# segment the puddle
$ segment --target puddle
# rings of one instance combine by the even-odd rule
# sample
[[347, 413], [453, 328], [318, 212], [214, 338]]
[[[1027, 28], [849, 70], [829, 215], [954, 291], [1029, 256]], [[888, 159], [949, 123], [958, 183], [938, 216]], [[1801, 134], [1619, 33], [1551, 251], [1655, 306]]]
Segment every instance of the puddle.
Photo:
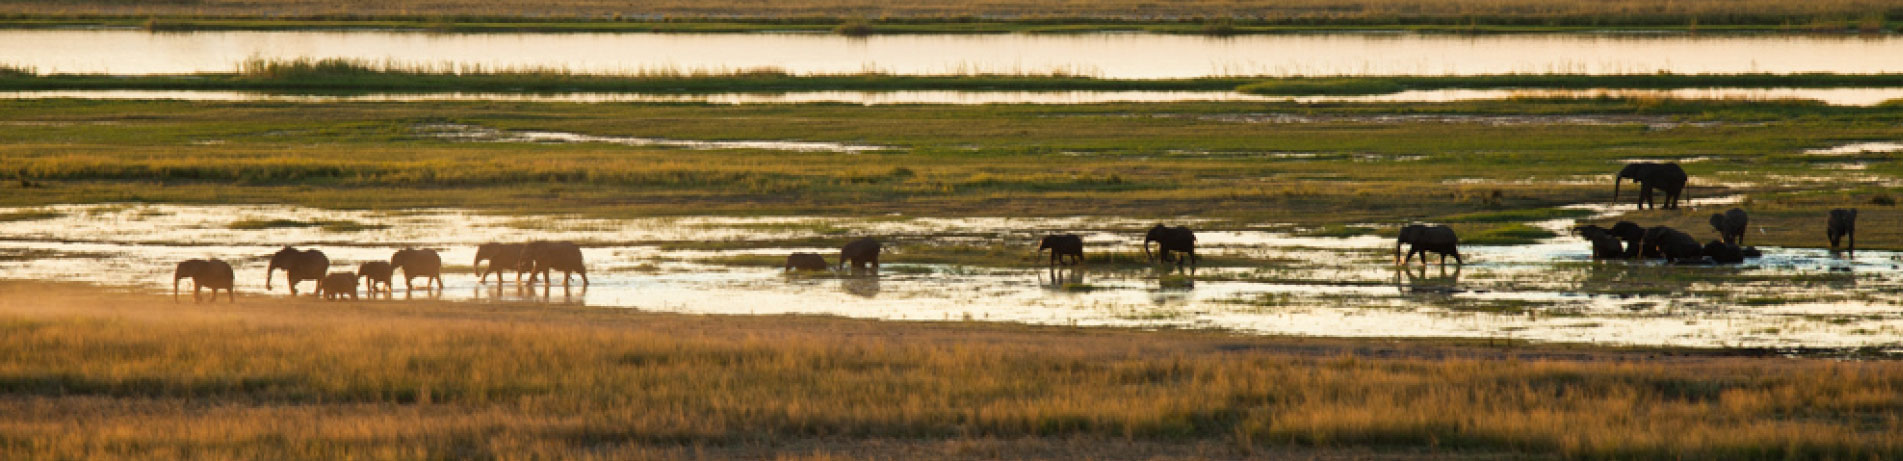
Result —
[[737, 141], [714, 141], [612, 136], [599, 136], [560, 132], [538, 131], [505, 131], [472, 125], [450, 124], [429, 124], [417, 127], [417, 133], [427, 136], [462, 141], [478, 142], [555, 144], [564, 143], [601, 143], [631, 146], [680, 148], [700, 150], [741, 149], [776, 150], [803, 152], [830, 152], [857, 153], [898, 149], [893, 147], [826, 142], [798, 141], [769, 141], [759, 140]]
[[1866, 153], [1878, 153], [1903, 152], [1903, 143], [1893, 142], [1859, 142], [1826, 148], [1808, 149], [1803, 152], [1809, 155], [1854, 155]]
[[[266, 257], [282, 245], [321, 248], [340, 267], [386, 258], [398, 247], [439, 248], [448, 264], [447, 290], [395, 295], [463, 300], [516, 300], [710, 314], [802, 313], [913, 320], [984, 320], [1043, 324], [1215, 328], [1258, 333], [1333, 336], [1510, 338], [1540, 341], [1584, 341], [1608, 344], [1767, 347], [1898, 347], [1903, 331], [1903, 271], [1895, 252], [1864, 251], [1847, 260], [1816, 249], [1763, 248], [1766, 257], [1733, 267], [1677, 267], [1650, 263], [1590, 262], [1585, 242], [1569, 236], [1518, 246], [1468, 246], [1466, 267], [1393, 267], [1391, 240], [1379, 237], [1301, 237], [1277, 231], [1281, 224], [1168, 219], [1206, 229], [1198, 234], [1205, 265], [1187, 280], [1134, 266], [1102, 264], [1054, 272], [1031, 260], [1036, 236], [1061, 231], [1083, 235], [1090, 255], [1113, 253], [1139, 258], [1140, 233], [1156, 219], [1085, 217], [1049, 218], [939, 218], [675, 217], [615, 220], [560, 217], [493, 216], [458, 210], [344, 211], [272, 206], [73, 205], [0, 210], [0, 214], [33, 211], [34, 219], [0, 223], [0, 277], [141, 286], [165, 292], [172, 263], [189, 258], [216, 257], [233, 262], [246, 296], [260, 296]], [[521, 290], [516, 285], [477, 284], [468, 267], [478, 243], [534, 239], [581, 241], [590, 269], [591, 287]], [[896, 246], [878, 275], [784, 275], [770, 264], [791, 251], [813, 251], [833, 257], [837, 244], [861, 235], [878, 236]], [[328, 230], [320, 226], [248, 230], [233, 223], [268, 220], [356, 223]], [[1737, 197], [1696, 199], [1698, 205], [1721, 206]], [[1605, 215], [1616, 204], [1575, 205]], [[1560, 230], [1573, 223], [1563, 219], [1535, 224]], [[946, 255], [965, 255], [991, 263], [959, 263]]]

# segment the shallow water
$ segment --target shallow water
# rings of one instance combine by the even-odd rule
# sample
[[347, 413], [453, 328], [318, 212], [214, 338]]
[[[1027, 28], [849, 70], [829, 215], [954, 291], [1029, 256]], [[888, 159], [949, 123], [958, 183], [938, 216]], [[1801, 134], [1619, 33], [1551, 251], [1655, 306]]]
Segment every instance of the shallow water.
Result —
[[1665, 90], [1623, 89], [1482, 89], [1409, 90], [1390, 94], [1349, 96], [1265, 96], [1226, 91], [818, 91], [770, 93], [655, 94], [643, 93], [570, 93], [548, 94], [506, 93], [390, 93], [335, 95], [288, 94], [233, 91], [165, 90], [88, 90], [0, 91], [0, 99], [56, 99], [237, 101], [326, 103], [333, 102], [501, 101], [526, 102], [621, 103], [634, 102], [719, 104], [723, 105], [835, 103], [869, 105], [918, 104], [976, 105], [985, 104], [1081, 104], [1171, 102], [1286, 101], [1308, 103], [1331, 102], [1443, 102], [1524, 98], [1598, 98], [1603, 97], [1750, 100], [1812, 100], [1836, 106], [1871, 106], [1892, 100], [1903, 100], [1903, 88], [1698, 88]]
[[1129, 33], [845, 36], [805, 33], [704, 34], [614, 33], [512, 33], [448, 34], [396, 31], [219, 31], [150, 33], [136, 30], [44, 29], [0, 31], [0, 43], [9, 44], [4, 63], [63, 73], [155, 74], [229, 71], [246, 58], [342, 58], [489, 68], [553, 68], [590, 73], [625, 73], [659, 69], [712, 70], [773, 67], [800, 74], [874, 71], [903, 74], [1064, 72], [1110, 78], [1180, 78], [1223, 75], [1458, 75], [1520, 73], [1578, 73], [1593, 74], [1797, 72], [1874, 73], [1903, 71], [1903, 60], [1874, 58], [1903, 55], [1903, 39], [1895, 36], [1614, 34], [1608, 33], [1469, 35], [1374, 33], [1253, 35], [1221, 37]]
[[[1224, 328], [1248, 332], [1303, 335], [1467, 337], [1657, 345], [1788, 347], [1899, 347], [1903, 321], [1896, 308], [1903, 277], [1895, 252], [1864, 251], [1849, 260], [1821, 250], [1766, 248], [1766, 257], [1737, 267], [1676, 267], [1645, 263], [1592, 263], [1583, 242], [1570, 237], [1521, 246], [1468, 246], [1465, 267], [1393, 267], [1391, 240], [1377, 237], [1317, 238], [1288, 235], [1274, 225], [1171, 220], [1209, 229], [1198, 234], [1205, 266], [1186, 279], [1126, 265], [1051, 272], [1030, 259], [1036, 235], [1066, 230], [1084, 235], [1090, 252], [1136, 254], [1141, 232], [1153, 220], [1106, 218], [772, 218], [692, 217], [621, 220], [491, 216], [455, 210], [337, 211], [275, 206], [74, 205], [45, 208], [62, 214], [52, 219], [0, 223], [0, 278], [91, 282], [166, 290], [172, 263], [192, 257], [219, 257], [234, 263], [243, 297], [260, 297], [266, 256], [282, 245], [322, 248], [338, 270], [354, 270], [358, 262], [387, 258], [396, 247], [417, 246], [440, 249], [449, 268], [446, 291], [398, 291], [395, 297], [528, 300], [679, 312], [725, 314], [799, 313], [924, 320], [968, 319], [1051, 324]], [[590, 264], [590, 286], [523, 291], [517, 285], [478, 284], [468, 268], [476, 243], [533, 239], [578, 240]], [[753, 254], [769, 260], [792, 251], [815, 251], [834, 259], [831, 248], [858, 235], [875, 235], [897, 246], [878, 275], [784, 275], [776, 268], [733, 264], [732, 258]], [[941, 247], [998, 245], [1019, 256], [1004, 266], [911, 263]], [[339, 232], [316, 227], [238, 230], [233, 222], [260, 219], [348, 222], [370, 226], [370, 230]], [[1558, 229], [1572, 222], [1558, 219], [1539, 225]], [[285, 295], [281, 274], [270, 297]], [[1725, 197], [1693, 204], [1720, 207]]]

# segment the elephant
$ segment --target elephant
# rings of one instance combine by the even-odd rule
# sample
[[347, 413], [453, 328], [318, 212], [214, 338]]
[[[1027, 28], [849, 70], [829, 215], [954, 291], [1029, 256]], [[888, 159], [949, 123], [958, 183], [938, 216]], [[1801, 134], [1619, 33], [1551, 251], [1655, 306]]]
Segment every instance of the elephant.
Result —
[[822, 255], [812, 253], [800, 252], [796, 252], [787, 257], [783, 271], [823, 271], [831, 267], [824, 259]]
[[1639, 184], [1640, 192], [1637, 204], [1640, 210], [1653, 205], [1652, 191], [1656, 189], [1665, 192], [1663, 209], [1677, 209], [1681, 194], [1688, 180], [1688, 176], [1677, 163], [1663, 163], [1640, 162], [1626, 165], [1615, 178], [1615, 203], [1618, 198], [1620, 185], [1626, 179], [1630, 179]]
[[367, 279], [367, 292], [376, 294], [379, 282], [383, 285], [384, 290], [393, 291], [392, 284], [392, 277], [395, 269], [390, 263], [382, 261], [373, 261], [360, 264], [357, 273], [359, 278]]
[[1656, 253], [1670, 262], [1696, 262], [1704, 259], [1703, 247], [1690, 235], [1672, 228], [1664, 226], [1656, 226], [1647, 230], [1641, 244], [1644, 249], [1643, 253]]
[[426, 290], [430, 288], [431, 281], [438, 288], [445, 288], [440, 274], [442, 266], [441, 258], [435, 250], [423, 249], [404, 248], [395, 252], [389, 261], [392, 268], [403, 270], [407, 290], [413, 290], [413, 279], [419, 277], [426, 277]]
[[233, 269], [227, 262], [217, 259], [204, 260], [200, 259], [192, 259], [178, 263], [175, 271], [174, 282], [174, 301], [178, 303], [178, 290], [179, 282], [185, 278], [191, 278], [194, 283], [194, 303], [200, 302], [200, 292], [202, 288], [209, 288], [212, 292], [211, 299], [215, 302], [217, 291], [221, 289], [227, 291], [229, 302], [235, 302], [234, 284], [235, 280]]
[[1743, 249], [1734, 243], [1729, 243], [1717, 240], [1714, 240], [1707, 243], [1702, 250], [1703, 254], [1717, 264], [1738, 264], [1744, 262], [1745, 256]]
[[1658, 253], [1651, 253], [1645, 256], [1638, 244], [1646, 239], [1646, 230], [1632, 221], [1618, 221], [1618, 223], [1612, 223], [1612, 236], [1617, 236], [1621, 242], [1625, 242], [1625, 259], [1637, 259], [1637, 257], [1658, 257]]
[[843, 270], [849, 263], [853, 269], [863, 269], [869, 267], [875, 270], [880, 266], [879, 259], [882, 248], [881, 242], [871, 238], [861, 238], [849, 242], [841, 247], [839, 265]]
[[1603, 259], [1622, 259], [1625, 253], [1619, 237], [1609, 230], [1595, 225], [1585, 225], [1573, 228], [1573, 233], [1588, 241], [1592, 244], [1592, 258], [1596, 260]]
[[351, 272], [339, 272], [326, 275], [318, 286], [317, 294], [327, 300], [340, 300], [346, 293], [353, 301], [359, 299], [357, 294], [358, 282], [358, 276]]
[[1743, 239], [1746, 232], [1748, 221], [1748, 216], [1742, 209], [1734, 208], [1720, 214], [1713, 214], [1710, 219], [1711, 226], [1720, 233], [1720, 239], [1724, 243], [1740, 246], [1744, 244]]
[[1827, 236], [1832, 251], [1836, 251], [1840, 243], [1847, 237], [1847, 250], [1854, 254], [1855, 230], [1855, 223], [1857, 216], [1857, 209], [1834, 209], [1829, 211], [1827, 225]]
[[[1427, 252], [1440, 253], [1442, 266], [1448, 256], [1453, 256], [1457, 264], [1465, 265], [1457, 249], [1458, 237], [1452, 228], [1442, 225], [1429, 226], [1425, 225], [1407, 225], [1400, 230], [1395, 251], [1396, 264], [1407, 264], [1415, 254], [1422, 254], [1423, 266], [1427, 264], [1425, 257]], [[1410, 246], [1405, 259], [1401, 257], [1400, 248], [1404, 243]]]
[[1047, 249], [1051, 251], [1051, 260], [1050, 265], [1054, 266], [1059, 264], [1068, 256], [1071, 262], [1065, 265], [1080, 265], [1083, 259], [1083, 243], [1082, 238], [1074, 234], [1059, 234], [1057, 235], [1047, 235], [1041, 239], [1038, 251], [1040, 255]]
[[583, 280], [583, 286], [589, 285], [582, 253], [579, 246], [571, 242], [534, 241], [523, 246], [517, 263], [519, 268], [530, 273], [529, 283], [534, 283], [539, 276], [546, 286], [553, 283], [549, 271], [556, 270], [564, 272], [564, 286], [568, 286], [573, 276], [579, 274]]
[[[521, 271], [519, 264], [524, 244], [496, 243], [486, 243], [479, 246], [472, 265], [477, 271], [479, 275], [479, 283], [485, 283], [487, 274], [494, 272], [498, 277], [498, 283], [502, 281], [500, 277], [505, 269], [516, 269], [518, 284], [521, 277]], [[485, 267], [481, 264], [484, 260], [489, 261], [489, 265]]]
[[[1186, 262], [1192, 265], [1198, 264], [1199, 260], [1195, 253], [1195, 246], [1196, 238], [1192, 230], [1182, 226], [1174, 227], [1167, 227], [1160, 223], [1147, 230], [1143, 244], [1143, 248], [1147, 261], [1175, 262], [1179, 268]], [[1157, 242], [1157, 252], [1153, 257], [1150, 250], [1150, 242]], [[1171, 253], [1184, 253], [1188, 258], [1173, 258]]]
[[286, 246], [272, 256], [267, 271], [267, 281], [266, 288], [270, 291], [272, 276], [275, 271], [281, 268], [285, 272], [290, 291], [294, 295], [298, 294], [296, 284], [304, 280], [319, 281], [324, 278], [329, 266], [329, 259], [320, 251], [315, 249], [299, 251], [291, 247]]

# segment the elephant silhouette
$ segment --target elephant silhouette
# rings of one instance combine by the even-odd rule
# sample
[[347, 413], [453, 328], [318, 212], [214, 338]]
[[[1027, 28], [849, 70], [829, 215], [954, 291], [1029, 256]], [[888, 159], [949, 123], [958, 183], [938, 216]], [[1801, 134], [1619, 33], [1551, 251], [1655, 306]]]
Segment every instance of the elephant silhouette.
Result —
[[863, 269], [870, 268], [876, 271], [880, 264], [879, 258], [882, 250], [882, 244], [877, 240], [870, 238], [861, 238], [849, 242], [841, 247], [839, 264], [842, 269], [848, 265], [855, 269]]
[[1611, 259], [1620, 259], [1624, 257], [1624, 251], [1620, 239], [1609, 230], [1596, 225], [1582, 225], [1572, 229], [1574, 234], [1591, 243], [1591, 257], [1596, 260]]
[[1083, 243], [1082, 238], [1074, 234], [1058, 234], [1056, 235], [1047, 235], [1040, 240], [1039, 253], [1040, 257], [1045, 250], [1051, 250], [1050, 265], [1055, 266], [1067, 259], [1071, 262], [1065, 265], [1080, 265], [1084, 257], [1083, 252]]
[[1847, 237], [1847, 251], [1854, 255], [1855, 245], [1855, 223], [1858, 212], [1856, 208], [1850, 209], [1834, 209], [1829, 211], [1827, 221], [1826, 231], [1831, 250], [1836, 251], [1840, 243]]
[[353, 272], [339, 272], [326, 275], [322, 280], [317, 290], [317, 294], [327, 300], [338, 300], [347, 295], [353, 301], [359, 299], [357, 294], [358, 278]]
[[[486, 283], [486, 276], [490, 273], [496, 273], [499, 284], [504, 270], [515, 270], [519, 284], [522, 271], [519, 264], [525, 244], [497, 243], [486, 243], [479, 246], [472, 264], [479, 276], [479, 283]], [[482, 265], [484, 261], [490, 262], [487, 266]]]
[[1653, 189], [1665, 193], [1663, 209], [1677, 209], [1681, 195], [1688, 181], [1688, 176], [1677, 163], [1664, 163], [1640, 162], [1625, 165], [1615, 178], [1615, 203], [1618, 199], [1620, 186], [1627, 178], [1639, 184], [1640, 192], [1637, 204], [1640, 210], [1653, 205]]
[[1666, 226], [1655, 226], [1647, 230], [1641, 244], [1642, 253], [1655, 253], [1669, 262], [1680, 263], [1694, 263], [1701, 262], [1704, 258], [1703, 250], [1704, 246], [1688, 234]]
[[830, 266], [821, 255], [812, 253], [801, 252], [797, 252], [789, 255], [786, 259], [783, 271], [826, 271]]
[[379, 261], [363, 262], [359, 267], [357, 273], [359, 278], [364, 279], [367, 283], [366, 291], [372, 294], [377, 293], [379, 284], [387, 291], [393, 291], [392, 284], [392, 277], [395, 269], [389, 262]]
[[1656, 253], [1645, 255], [1641, 244], [1646, 231], [1644, 227], [1629, 221], [1619, 221], [1610, 228], [1610, 233], [1625, 243], [1625, 249], [1622, 257], [1626, 259], [1649, 258], [1659, 257]]
[[1743, 239], [1748, 225], [1748, 215], [1742, 209], [1734, 208], [1720, 214], [1713, 214], [1710, 218], [1710, 225], [1720, 233], [1720, 240], [1724, 243], [1740, 246], [1744, 245]]
[[426, 290], [430, 289], [432, 281], [436, 288], [444, 288], [441, 276], [442, 261], [439, 254], [435, 250], [406, 248], [395, 252], [391, 258], [389, 263], [393, 268], [402, 270], [406, 284], [406, 290], [413, 290], [413, 279], [419, 277], [426, 277]]
[[307, 280], [318, 282], [325, 277], [329, 266], [329, 260], [321, 251], [314, 249], [302, 251], [286, 246], [273, 255], [267, 269], [267, 280], [266, 289], [270, 291], [272, 278], [274, 272], [282, 268], [286, 275], [287, 284], [292, 295], [298, 295], [296, 286], [299, 282]]
[[[1453, 256], [1457, 264], [1464, 265], [1464, 261], [1458, 251], [1458, 236], [1452, 228], [1442, 225], [1417, 225], [1405, 225], [1399, 232], [1395, 249], [1395, 264], [1407, 264], [1415, 254], [1420, 254], [1423, 259], [1423, 265], [1427, 265], [1426, 252], [1433, 252], [1441, 255], [1440, 264], [1444, 265], [1447, 257]], [[1405, 259], [1402, 258], [1400, 250], [1403, 244], [1410, 246]]]
[[[1146, 232], [1143, 248], [1147, 261], [1153, 263], [1159, 260], [1166, 263], [1173, 262], [1179, 267], [1183, 266], [1186, 262], [1193, 266], [1199, 263], [1199, 259], [1195, 253], [1195, 246], [1196, 238], [1194, 232], [1185, 226], [1168, 227], [1160, 223], [1155, 225]], [[1153, 241], [1157, 244], [1157, 250], [1154, 257], [1150, 251], [1150, 245]], [[1187, 257], [1175, 257], [1172, 253], [1182, 253]]]
[[194, 303], [199, 302], [201, 289], [209, 288], [211, 292], [211, 300], [215, 302], [217, 291], [221, 289], [226, 290], [229, 302], [235, 302], [235, 292], [233, 291], [235, 280], [233, 269], [227, 262], [217, 259], [192, 259], [178, 263], [174, 277], [174, 301], [178, 303], [179, 283], [182, 279], [189, 278], [193, 280], [194, 296]]
[[564, 287], [568, 286], [575, 275], [581, 275], [583, 287], [589, 284], [582, 252], [577, 244], [564, 241], [553, 242], [547, 241], [534, 241], [523, 246], [517, 262], [518, 266], [530, 273], [529, 283], [533, 284], [540, 278], [546, 286], [552, 284], [551, 271], [564, 271]]
[[1743, 263], [1746, 257], [1742, 247], [1740, 247], [1734, 243], [1729, 243], [1717, 240], [1714, 240], [1707, 243], [1703, 248], [1703, 254], [1714, 263], [1719, 264], [1736, 264]]

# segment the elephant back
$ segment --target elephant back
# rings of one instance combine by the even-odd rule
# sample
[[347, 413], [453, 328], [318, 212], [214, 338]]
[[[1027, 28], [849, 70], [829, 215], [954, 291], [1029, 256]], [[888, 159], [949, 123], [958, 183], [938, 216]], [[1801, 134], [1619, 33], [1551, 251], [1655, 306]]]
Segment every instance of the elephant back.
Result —
[[216, 259], [205, 261], [199, 276], [195, 277], [197, 283], [209, 288], [229, 289], [233, 287], [235, 282], [235, 275], [232, 266], [225, 261]]
[[584, 267], [583, 257], [579, 246], [571, 242], [556, 242], [538, 241], [527, 244], [521, 254], [520, 265], [533, 267], [537, 269], [546, 268], [563, 271], [582, 271]]
[[394, 253], [391, 259], [392, 268], [401, 268], [408, 275], [432, 275], [440, 273], [442, 265], [440, 256], [436, 251], [427, 249], [413, 249], [405, 248]]

